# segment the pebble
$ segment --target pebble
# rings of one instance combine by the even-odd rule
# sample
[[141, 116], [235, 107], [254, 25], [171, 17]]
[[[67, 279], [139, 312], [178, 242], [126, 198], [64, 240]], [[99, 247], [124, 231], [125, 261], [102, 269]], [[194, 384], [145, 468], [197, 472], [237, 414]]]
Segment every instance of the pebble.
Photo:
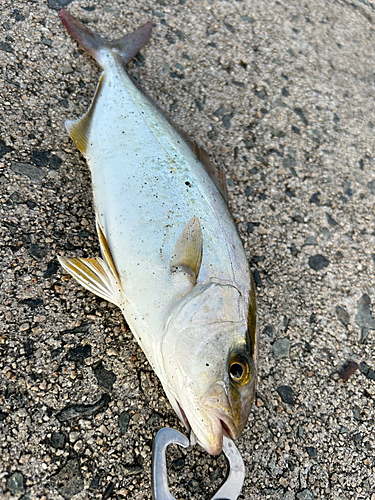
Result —
[[3, 52], [13, 53], [13, 48], [9, 43], [1, 41], [0, 44], [0, 50], [5, 51]]
[[[247, 227], [247, 233], [249, 233], [249, 234], [253, 232], [254, 230], [254, 224], [252, 222], [248, 222]], [[374, 261], [375, 263], [375, 258]], [[245, 193], [246, 195], [246, 192]]]
[[28, 298], [20, 301], [20, 304], [22, 304], [26, 305], [32, 309], [34, 309], [44, 304], [43, 299], [39, 298], [35, 298], [35, 299]]
[[287, 491], [289, 492], [287, 492], [282, 496], [281, 500], [294, 500], [295, 498], [294, 493]]
[[106, 408], [110, 400], [109, 394], [103, 394], [101, 398], [97, 402], [93, 404], [80, 404], [72, 405], [68, 406], [58, 413], [56, 417], [60, 422], [64, 422], [77, 417], [85, 417], [93, 415]]
[[107, 500], [111, 497], [113, 492], [114, 492], [115, 484], [114, 482], [110, 482], [107, 486], [103, 494], [102, 499], [103, 500]]
[[140, 474], [143, 470], [142, 466], [137, 464], [130, 464], [128, 465], [124, 465], [122, 469], [123, 469], [124, 476], [131, 476], [135, 475]]
[[347, 381], [355, 372], [358, 368], [358, 364], [356, 362], [352, 361], [351, 361], [345, 365], [341, 370], [339, 373], [340, 378], [345, 381]]
[[4, 141], [0, 139], [0, 159], [4, 157], [7, 153], [9, 153], [13, 151], [13, 149], [11, 146], [7, 146], [5, 142]]
[[88, 357], [91, 356], [91, 352], [92, 350], [91, 346], [87, 344], [88, 345], [81, 346], [75, 347], [77, 348], [70, 349], [67, 355], [67, 359], [70, 361], [81, 362]]
[[331, 234], [330, 230], [326, 227], [324, 227], [321, 232], [322, 236], [326, 239], [327, 239], [327, 240], [331, 238]]
[[113, 385], [116, 379], [116, 375], [111, 371], [110, 370], [106, 370], [101, 361], [95, 368], [92, 369], [97, 380], [99, 386], [109, 391], [113, 389]]
[[261, 287], [262, 285], [262, 281], [260, 277], [259, 271], [256, 268], [253, 273], [253, 275], [254, 281], [257, 287]]
[[61, 158], [56, 155], [52, 154], [49, 161], [49, 165], [52, 170], [58, 170], [60, 167], [62, 163], [62, 162]]
[[310, 236], [305, 239], [304, 244], [306, 246], [312, 245], [313, 246], [317, 245], [316, 239], [312, 236]]
[[32, 181], [39, 182], [42, 180], [45, 175], [45, 172], [39, 168], [33, 165], [27, 163], [13, 162], [11, 164], [11, 169], [15, 172], [25, 176], [29, 177]]
[[66, 436], [63, 434], [55, 431], [55, 432], [52, 433], [51, 440], [51, 446], [56, 449], [63, 449], [65, 445], [66, 440]]
[[48, 166], [50, 153], [48, 151], [42, 150], [34, 150], [32, 153], [32, 159], [33, 163], [39, 167], [46, 167]]
[[375, 195], [375, 180], [371, 180], [373, 181], [370, 181], [367, 185], [371, 192]]
[[317, 456], [317, 451], [315, 447], [306, 447], [306, 450], [309, 456], [309, 457], [314, 458]]
[[263, 329], [262, 334], [265, 335], [266, 335], [271, 339], [273, 338], [275, 330], [273, 325], [268, 325]]
[[225, 128], [228, 129], [230, 128], [231, 124], [231, 119], [233, 115], [231, 114], [224, 114], [222, 118], [222, 122]]
[[361, 444], [362, 440], [362, 436], [360, 432], [356, 432], [358, 433], [354, 433], [352, 436], [353, 441], [357, 444]]
[[297, 494], [297, 499], [300, 500], [314, 500], [315, 497], [314, 496], [312, 492], [308, 489], [304, 489], [304, 490], [298, 493]]
[[360, 328], [364, 328], [368, 329], [373, 330], [375, 329], [375, 321], [372, 315], [370, 307], [371, 306], [371, 302], [370, 298], [367, 294], [363, 294], [359, 301], [357, 303], [357, 313], [355, 317], [355, 322]]
[[336, 305], [336, 314], [339, 321], [346, 327], [349, 325], [350, 321], [350, 316], [349, 314], [344, 307], [338, 305], [337, 307]]
[[[185, 463], [185, 458], [182, 456], [172, 461], [171, 465], [172, 469], [176, 470], [180, 470], [184, 467]], [[218, 469], [217, 469], [213, 472], [216, 473], [217, 473]], [[214, 479], [210, 478], [212, 482], [212, 480]]]
[[283, 338], [275, 341], [273, 345], [273, 354], [275, 358], [280, 359], [289, 357], [290, 351], [290, 343], [289, 339], [285, 338]]
[[100, 479], [100, 475], [95, 475], [92, 479], [90, 483], [89, 488], [91, 490], [97, 490], [99, 489]]
[[8, 413], [2, 410], [0, 410], [0, 422], [5, 421], [8, 416]]
[[153, 412], [148, 420], [146, 424], [148, 426], [152, 426], [160, 419], [160, 415], [157, 413]]
[[7, 483], [6, 484], [9, 491], [14, 495], [18, 495], [23, 494], [25, 493], [24, 484], [24, 479], [23, 475], [19, 472], [15, 472], [7, 479]]
[[299, 251], [294, 243], [293, 242], [290, 248], [291, 253], [294, 257], [298, 256], [299, 252]]
[[84, 487], [84, 480], [81, 469], [79, 460], [78, 458], [74, 458], [68, 460], [66, 464], [53, 478], [53, 482], [60, 495], [64, 497], [64, 499], [69, 500], [75, 495], [82, 491]]
[[68, 74], [73, 72], [73, 68], [71, 66], [67, 65], [61, 65], [59, 69], [62, 74]]
[[292, 388], [291, 387], [286, 385], [282, 385], [277, 388], [277, 391], [283, 402], [284, 402], [292, 406], [296, 405], [295, 404], [295, 401]]
[[192, 478], [188, 483], [188, 485], [187, 486], [189, 491], [193, 493], [196, 493], [201, 491], [201, 488], [199, 483], [196, 479]]
[[59, 268], [58, 264], [56, 262], [52, 261], [48, 263], [47, 268], [44, 272], [43, 275], [44, 278], [49, 278], [55, 274], [56, 274]]
[[330, 263], [330, 261], [325, 257], [319, 254], [312, 256], [309, 257], [308, 261], [309, 267], [316, 271], [321, 270], [327, 267]]
[[327, 220], [329, 225], [333, 227], [338, 225], [337, 221], [328, 213], [326, 213]]
[[126, 434], [130, 420], [130, 415], [127, 411], [123, 411], [119, 416], [118, 419], [118, 423], [120, 430], [121, 434], [124, 435]]
[[308, 123], [307, 119], [306, 118], [303, 110], [301, 109], [303, 108], [294, 108], [293, 110], [306, 126]]
[[53, 9], [58, 10], [59, 10], [64, 7], [71, 3], [72, 0], [48, 0], [48, 6]]
[[375, 371], [370, 368], [365, 362], [361, 362], [359, 365], [359, 368], [362, 374], [363, 374], [368, 378], [375, 381]]

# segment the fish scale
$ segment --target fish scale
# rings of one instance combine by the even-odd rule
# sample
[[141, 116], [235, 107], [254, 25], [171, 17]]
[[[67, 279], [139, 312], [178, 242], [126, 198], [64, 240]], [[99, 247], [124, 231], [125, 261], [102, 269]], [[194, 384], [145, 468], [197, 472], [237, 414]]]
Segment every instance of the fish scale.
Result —
[[225, 186], [207, 157], [180, 134], [127, 74], [124, 65], [147, 40], [152, 30], [149, 23], [117, 41], [109, 42], [95, 34], [64, 10], [60, 14], [66, 28], [100, 64], [104, 70], [90, 108], [82, 118], [67, 122], [68, 132], [89, 163], [92, 179], [95, 210], [102, 257], [87, 259], [61, 258], [60, 262], [83, 286], [120, 307], [133, 333], [158, 376], [175, 411], [208, 452], [216, 454], [222, 450], [223, 432], [230, 432], [232, 439], [238, 436], [246, 422], [256, 387], [258, 346], [255, 294], [248, 262], [234, 223], [225, 201]]

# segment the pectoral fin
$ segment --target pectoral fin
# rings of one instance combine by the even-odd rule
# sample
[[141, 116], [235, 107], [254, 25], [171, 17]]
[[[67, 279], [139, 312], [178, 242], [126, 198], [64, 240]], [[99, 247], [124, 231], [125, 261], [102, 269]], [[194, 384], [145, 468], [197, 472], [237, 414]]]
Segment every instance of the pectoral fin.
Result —
[[203, 235], [198, 218], [194, 216], [188, 223], [179, 238], [174, 248], [170, 261], [170, 266], [171, 272], [183, 272], [191, 276], [195, 284], [198, 277], [202, 259], [203, 249]]
[[58, 257], [60, 263], [64, 269], [68, 272], [83, 286], [96, 295], [120, 307], [121, 299], [121, 284], [108, 265], [102, 258], [92, 258], [88, 259], [84, 258], [72, 258]]

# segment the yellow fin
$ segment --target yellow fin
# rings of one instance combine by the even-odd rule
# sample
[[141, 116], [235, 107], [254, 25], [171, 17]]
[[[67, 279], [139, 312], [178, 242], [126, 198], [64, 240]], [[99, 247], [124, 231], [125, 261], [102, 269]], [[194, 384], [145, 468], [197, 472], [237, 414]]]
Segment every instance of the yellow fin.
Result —
[[76, 120], [67, 120], [65, 124], [67, 130], [70, 136], [77, 147], [82, 154], [85, 155], [87, 148], [88, 141], [92, 119], [94, 112], [97, 100], [100, 94], [104, 79], [104, 74], [102, 74], [98, 83], [94, 97], [88, 110], [82, 117]]
[[105, 261], [100, 258], [72, 258], [58, 257], [60, 263], [64, 269], [68, 272], [83, 286], [96, 295], [118, 306], [121, 304], [122, 293], [122, 289], [117, 278], [113, 275], [111, 270]]
[[202, 259], [203, 249], [203, 236], [200, 224], [197, 216], [192, 216], [194, 217], [190, 220], [181, 234], [174, 248], [170, 261], [170, 268], [172, 272], [180, 271], [186, 273], [191, 276], [195, 283], [198, 277]]
[[120, 283], [120, 279], [109, 247], [108, 242], [97, 220], [97, 229], [99, 240], [100, 245], [102, 253], [103, 256], [111, 270], [114, 276], [115, 276], [119, 283]]

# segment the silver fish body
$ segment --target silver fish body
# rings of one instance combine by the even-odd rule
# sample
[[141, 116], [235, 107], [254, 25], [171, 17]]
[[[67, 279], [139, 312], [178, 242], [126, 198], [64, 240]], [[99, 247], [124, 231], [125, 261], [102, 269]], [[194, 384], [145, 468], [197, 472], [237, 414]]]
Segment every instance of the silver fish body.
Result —
[[81, 119], [66, 123], [69, 133], [86, 158], [91, 171], [97, 224], [103, 259], [60, 259], [62, 265], [85, 287], [120, 307], [129, 326], [159, 378], [174, 409], [187, 428], [192, 430], [198, 441], [210, 454], [221, 452], [223, 431], [236, 439], [246, 422], [256, 387], [258, 347], [255, 295], [247, 259], [235, 226], [224, 199], [197, 154], [154, 105], [137, 87], [124, 69], [124, 64], [149, 36], [150, 25], [146, 25], [131, 35], [111, 44], [91, 32], [63, 10], [60, 15], [67, 29], [102, 66], [103, 72], [91, 107]]

